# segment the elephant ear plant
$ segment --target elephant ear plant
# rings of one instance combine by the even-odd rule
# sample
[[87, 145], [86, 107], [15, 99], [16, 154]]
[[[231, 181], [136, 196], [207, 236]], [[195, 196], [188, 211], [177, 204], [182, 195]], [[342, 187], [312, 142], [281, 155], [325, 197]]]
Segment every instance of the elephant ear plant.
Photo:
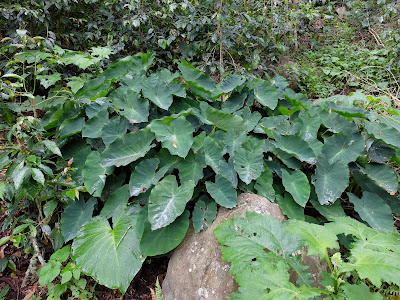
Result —
[[[60, 152], [50, 157], [53, 170], [69, 160], [68, 183], [75, 186], [59, 188], [65, 197], [58, 200], [46, 198], [41, 201], [42, 205], [56, 200], [58, 210], [51, 220], [59, 225], [58, 245], [71, 244], [71, 258], [78, 268], [101, 284], [125, 292], [147, 256], [163, 255], [178, 246], [186, 234], [191, 216], [197, 232], [206, 228], [214, 220], [218, 206], [231, 208], [236, 206], [238, 192], [253, 192], [278, 202], [285, 214], [306, 228], [317, 228], [313, 223], [351, 216], [388, 235], [394, 231], [392, 214], [399, 215], [398, 178], [393, 168], [399, 163], [400, 119], [396, 116], [378, 114], [355, 106], [367, 97], [360, 94], [323, 100], [316, 104], [290, 89], [286, 80], [279, 76], [268, 80], [227, 74], [218, 85], [210, 77], [182, 59], [174, 73], [167, 69], [151, 70], [156, 57], [151, 53], [130, 56], [114, 62], [95, 78], [83, 81], [72, 97], [51, 106], [39, 123], [47, 137], [52, 137]], [[3, 155], [3, 161], [9, 164], [10, 183], [4, 183], [2, 197], [10, 206], [25, 202], [26, 196], [15, 197], [10, 189], [22, 191], [36, 186], [29, 162], [18, 159], [18, 150]], [[337, 244], [333, 237], [318, 249], [323, 252], [326, 247], [335, 248]], [[323, 238], [325, 231], [316, 230], [316, 235]], [[295, 251], [299, 241], [289, 249]], [[29, 168], [22, 177], [21, 169]], [[299, 265], [300, 274], [305, 269]]]

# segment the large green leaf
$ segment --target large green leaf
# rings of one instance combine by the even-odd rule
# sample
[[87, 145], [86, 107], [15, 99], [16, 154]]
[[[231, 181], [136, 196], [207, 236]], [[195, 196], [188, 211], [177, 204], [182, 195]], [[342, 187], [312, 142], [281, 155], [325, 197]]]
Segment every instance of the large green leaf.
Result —
[[345, 217], [346, 215], [341, 205], [340, 201], [336, 201], [336, 202], [330, 205], [322, 205], [316, 200], [312, 198], [310, 200], [311, 203], [318, 212], [328, 220], [333, 220], [334, 218], [341, 217]]
[[274, 133], [273, 135], [276, 141], [276, 146], [283, 151], [293, 155], [299, 159], [299, 160], [304, 161], [310, 164], [316, 164], [316, 158], [314, 152], [310, 147], [308, 143], [298, 136], [285, 136], [278, 134]]
[[298, 170], [295, 171], [290, 174], [286, 171], [282, 169], [282, 181], [285, 188], [293, 197], [296, 202], [301, 206], [304, 207], [308, 201], [310, 194], [310, 187], [309, 182], [306, 175], [302, 171]]
[[257, 191], [257, 194], [266, 198], [272, 201], [274, 201], [275, 197], [275, 191], [273, 187], [273, 175], [271, 171], [265, 163], [264, 166], [264, 170], [261, 174], [257, 179], [255, 184], [254, 187]]
[[167, 253], [177, 247], [181, 242], [185, 236], [187, 231], [189, 227], [189, 220], [190, 212], [187, 210], [182, 214], [171, 224], [167, 226], [154, 231], [151, 230], [151, 225], [146, 219], [144, 222], [144, 230], [141, 239], [140, 244], [140, 248], [142, 255], [151, 256], [161, 255]]
[[224, 152], [222, 149], [212, 137], [208, 136], [204, 139], [203, 149], [205, 156], [206, 163], [218, 174], [221, 172], [221, 161], [225, 162], [224, 157], [223, 159]]
[[242, 146], [241, 148], [237, 149], [234, 153], [233, 159], [234, 163], [234, 167], [238, 174], [241, 180], [247, 184], [249, 184], [252, 180], [256, 180], [261, 174], [264, 169], [263, 160], [263, 150], [261, 146], [261, 142], [254, 138], [249, 138]]
[[118, 211], [126, 206], [130, 196], [129, 192], [129, 188], [127, 184], [125, 184], [119, 188], [112, 192], [112, 193], [108, 198], [105, 203], [103, 208], [101, 211], [100, 216], [102, 216], [108, 218], [113, 217]]
[[106, 169], [99, 165], [100, 157], [100, 153], [97, 151], [92, 151], [88, 156], [86, 160], [85, 165], [82, 172], [84, 180], [84, 184], [88, 192], [95, 197], [100, 197], [105, 184], [106, 178]]
[[352, 175], [356, 182], [362, 189], [363, 191], [367, 191], [371, 193], [375, 194], [381, 198], [389, 205], [391, 209], [394, 214], [400, 215], [400, 199], [393, 195], [388, 194], [387, 191], [377, 185], [379, 184], [375, 182], [365, 175], [361, 175], [360, 173], [356, 172], [355, 171]]
[[354, 208], [361, 218], [363, 220], [369, 224], [373, 228], [377, 230], [386, 230], [392, 232], [394, 228], [394, 222], [392, 217], [392, 213], [390, 207], [378, 196], [374, 194], [364, 191], [361, 199], [350, 193], [348, 193], [349, 199], [354, 205]]
[[94, 207], [97, 202], [95, 198], [92, 198], [85, 203], [83, 200], [73, 202], [66, 207], [62, 215], [61, 220], [61, 232], [64, 237], [65, 243], [72, 239], [75, 238], [80, 228], [85, 224], [91, 219]]
[[199, 70], [197, 69], [186, 61], [182, 60], [178, 67], [182, 74], [182, 78], [190, 85], [201, 91], [209, 92], [213, 92], [216, 88], [216, 87], [213, 81], [210, 77]]
[[227, 99], [222, 103], [221, 107], [221, 111], [225, 113], [231, 113], [235, 112], [243, 107], [245, 99], [247, 98], [247, 93], [245, 92], [240, 93], [236, 92], [237, 93], [234, 93]]
[[378, 124], [373, 122], [365, 121], [365, 128], [367, 132], [371, 135], [373, 135], [376, 139], [381, 140], [386, 143], [393, 146], [398, 147], [400, 147], [400, 132], [394, 128], [385, 124], [381, 123]]
[[342, 272], [346, 272], [356, 270], [361, 279], [365, 279], [367, 278], [376, 286], [380, 287], [383, 282], [392, 283], [400, 286], [400, 278], [398, 275], [400, 272], [400, 256], [398, 251], [385, 253], [368, 249], [358, 249], [356, 250], [352, 250], [349, 258], [349, 262], [342, 265], [339, 271]]
[[149, 113], [149, 100], [141, 99], [140, 94], [130, 89], [126, 91], [122, 88], [118, 88], [109, 96], [114, 109], [127, 119], [128, 119], [130, 123], [136, 123], [147, 122]]
[[108, 121], [109, 115], [107, 108], [103, 110], [99, 111], [95, 116], [87, 121], [86, 122], [84, 126], [82, 131], [82, 135], [83, 137], [96, 138], [101, 137], [102, 133], [102, 128], [107, 121]]
[[[221, 248], [224, 260], [230, 261], [232, 265], [230, 271], [240, 286], [247, 289], [253, 289], [261, 291], [263, 297], [266, 293], [265, 288], [275, 289], [279, 288], [281, 284], [289, 283], [289, 277], [288, 270], [293, 271], [299, 275], [299, 285], [310, 285], [309, 274], [304, 270], [307, 268], [300, 264], [300, 257], [292, 254], [302, 249], [303, 245], [302, 241], [297, 237], [293, 235], [286, 230], [287, 223], [274, 219], [271, 215], [263, 216], [253, 212], [246, 212], [246, 218], [240, 218], [236, 217], [226, 221], [216, 229], [214, 231], [217, 239], [223, 246]], [[276, 282], [272, 282], [277, 274], [270, 274], [271, 267], [283, 271], [279, 274], [285, 276]], [[254, 299], [241, 297], [237, 299]]]
[[140, 242], [135, 233], [135, 229], [138, 213], [134, 213], [120, 219], [111, 229], [108, 219], [101, 217], [97, 217], [93, 219], [82, 228], [72, 244], [73, 257], [78, 267], [101, 284], [113, 289], [119, 288], [122, 293], [125, 293], [134, 277], [140, 269], [143, 261], [145, 258], [140, 255], [139, 246]]
[[365, 143], [360, 133], [353, 133], [351, 129], [347, 129], [326, 139], [323, 147], [322, 152], [325, 155], [331, 165], [337, 161], [337, 160], [341, 160], [346, 163], [349, 163], [356, 160], [360, 155], [364, 149]]
[[82, 173], [87, 157], [91, 152], [91, 146], [86, 143], [83, 139], [74, 140], [62, 148], [63, 157], [66, 159], [70, 159], [73, 158], [73, 162], [71, 166], [74, 168], [74, 172], [72, 173], [72, 177], [74, 181], [78, 182], [83, 184], [83, 178]]
[[288, 116], [282, 115], [276, 115], [278, 116], [273, 116], [265, 117], [259, 120], [256, 127], [254, 128], [254, 132], [257, 133], [268, 133], [270, 129], [271, 130], [279, 128], [281, 124], [286, 123], [288, 123]]
[[323, 157], [318, 160], [317, 164], [316, 173], [312, 177], [316, 192], [317, 193], [319, 202], [324, 205], [331, 204], [335, 202], [341, 195], [344, 190], [346, 189], [349, 184], [349, 169], [346, 163], [340, 160], [339, 160], [332, 164], [329, 164], [327, 158]]
[[59, 137], [61, 139], [71, 136], [82, 131], [83, 128], [85, 123], [85, 118], [83, 117], [78, 117], [80, 118], [68, 119], [64, 120], [60, 126], [59, 129], [60, 130]]
[[366, 167], [361, 169], [366, 175], [389, 193], [393, 194], [397, 192], [398, 188], [398, 183], [397, 176], [394, 170], [387, 165], [370, 163], [365, 166]]
[[143, 156], [152, 148], [151, 144], [155, 137], [153, 133], [148, 130], [140, 130], [140, 131], [128, 133], [118, 138], [111, 144], [106, 148], [102, 154], [100, 163], [103, 167], [114, 166], [125, 166]]
[[239, 86], [241, 86], [245, 81], [245, 79], [238, 75], [231, 75], [223, 80], [219, 85], [222, 92], [227, 93], [231, 92], [232, 91]]
[[395, 149], [383, 143], [378, 140], [376, 140], [371, 143], [367, 143], [367, 149], [369, 158], [379, 163], [384, 163], [391, 160], [391, 159], [395, 153]]
[[164, 70], [157, 73], [154, 73], [144, 80], [142, 88], [143, 96], [153, 102], [154, 104], [163, 109], [166, 110], [170, 107], [173, 101], [173, 95], [177, 95], [183, 97], [185, 96], [185, 91], [183, 87], [180, 83], [172, 81], [174, 77], [168, 70]]
[[107, 146], [114, 142], [118, 137], [123, 136], [126, 132], [128, 128], [128, 123], [126, 119], [117, 115], [106, 122], [102, 128], [102, 132], [101, 136], [105, 145]]
[[354, 132], [358, 130], [358, 129], [357, 125], [346, 118], [336, 113], [329, 113], [326, 111], [321, 111], [321, 117], [323, 125], [331, 131], [335, 133], [338, 133], [342, 131], [347, 128], [351, 128]]
[[232, 114], [226, 113], [224, 113], [216, 109], [210, 108], [206, 110], [206, 116], [208, 121], [212, 122], [216, 127], [226, 131], [231, 130], [238, 132], [242, 131], [244, 127], [244, 121], [240, 116]]
[[195, 207], [194, 208], [192, 216], [193, 226], [195, 230], [196, 233], [200, 232], [203, 228], [204, 229], [208, 228], [211, 223], [215, 220], [217, 213], [217, 205], [215, 201], [210, 200], [207, 196], [203, 195], [196, 203]]
[[150, 130], [156, 135], [156, 139], [162, 143], [163, 147], [168, 149], [172, 155], [177, 155], [181, 157], [186, 157], [193, 143], [193, 135], [194, 129], [190, 122], [187, 121], [185, 117], [181, 116], [174, 120], [168, 125], [163, 122], [158, 120], [151, 123]]
[[250, 107], [245, 106], [244, 108], [239, 111], [235, 112], [235, 114], [237, 114], [241, 116], [244, 120], [245, 124], [246, 132], [251, 132], [256, 126], [262, 117], [260, 113], [256, 111], [252, 113], [249, 108]]
[[293, 198], [289, 193], [285, 193], [283, 198], [280, 194], [276, 195], [276, 198], [278, 202], [279, 206], [282, 211], [283, 215], [284, 214], [290, 219], [302, 220], [303, 222], [305, 219], [304, 210], [305, 209], [295, 202]]
[[22, 162], [17, 165], [17, 166], [13, 171], [12, 176], [15, 188], [17, 190], [20, 188], [29, 170], [30, 169], [26, 166], [24, 166], [24, 162]]
[[339, 249], [339, 245], [337, 241], [337, 235], [327, 227], [322, 226], [302, 221], [296, 220], [292, 220], [286, 229], [292, 234], [302, 238], [306, 243], [308, 247], [307, 255], [318, 255], [322, 261], [328, 254], [327, 249]]
[[254, 95], [256, 100], [261, 104], [268, 107], [272, 110], [276, 108], [278, 101], [278, 97], [276, 89], [272, 84], [262, 79], [257, 79], [254, 83]]
[[297, 121], [298, 120], [300, 126], [299, 129], [300, 134], [302, 139], [306, 141], [316, 139], [319, 128], [320, 127], [322, 123], [322, 119], [318, 116], [314, 116], [312, 117], [302, 111], [299, 116], [299, 118], [295, 120]]
[[205, 158], [204, 152], [199, 152], [195, 155], [193, 152], [189, 152], [188, 156], [183, 160], [179, 162], [177, 167], [179, 171], [179, 178], [181, 182], [192, 181], [197, 185], [198, 181], [203, 178], [203, 169], [207, 166]]
[[231, 182], [221, 175], [217, 174], [215, 177], [215, 183], [213, 183], [208, 181], [204, 184], [206, 184], [207, 191], [216, 202], [222, 206], [229, 208], [236, 206], [237, 202], [237, 195], [236, 191]]
[[359, 299], [378, 300], [382, 300], [387, 299], [382, 295], [378, 292], [372, 293], [370, 289], [364, 282], [360, 282], [362, 283], [356, 285], [354, 284], [350, 284], [346, 283], [342, 285], [341, 286], [342, 291], [343, 290], [347, 297], [346, 299], [355, 299], [353, 300]]
[[135, 170], [131, 175], [129, 185], [130, 196], [136, 196], [144, 192], [152, 186], [157, 184], [162, 177], [164, 176], [168, 169], [168, 167], [164, 167], [157, 171], [159, 166], [160, 160], [156, 158], [151, 158], [141, 162], [136, 166]]
[[184, 182], [179, 188], [175, 176], [169, 175], [159, 182], [152, 190], [149, 198], [148, 215], [148, 219], [151, 224], [151, 229], [156, 230], [166, 226], [171, 223], [184, 212], [187, 202], [190, 201], [193, 195], [195, 185], [193, 181]]

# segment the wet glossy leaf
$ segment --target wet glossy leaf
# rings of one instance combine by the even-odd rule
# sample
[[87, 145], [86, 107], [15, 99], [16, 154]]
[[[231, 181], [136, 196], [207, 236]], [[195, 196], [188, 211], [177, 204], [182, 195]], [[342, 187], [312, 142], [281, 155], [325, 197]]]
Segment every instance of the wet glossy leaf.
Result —
[[130, 196], [136, 196], [144, 192], [152, 186], [157, 184], [162, 177], [164, 176], [168, 169], [168, 167], [164, 167], [159, 169], [160, 160], [156, 158], [151, 158], [153, 159], [148, 159], [141, 162], [135, 167], [135, 171], [131, 175], [129, 185]]
[[347, 165], [343, 161], [339, 160], [332, 164], [330, 164], [326, 158], [323, 157], [318, 160], [317, 164], [316, 173], [312, 177], [316, 192], [318, 196], [318, 200], [322, 205], [331, 204], [335, 202], [339, 198], [343, 192], [347, 187], [349, 183], [349, 169]]
[[[134, 213], [122, 218], [111, 227], [107, 219], [100, 217], [94, 218], [81, 229], [78, 235], [74, 240], [72, 246], [74, 258], [78, 267], [101, 284], [113, 289], [118, 288], [123, 294], [127, 290], [131, 281], [140, 269], [145, 258], [140, 255], [139, 246], [140, 241], [136, 236], [135, 229], [138, 213]], [[99, 257], [105, 257], [108, 259], [96, 259]]]
[[105, 184], [106, 178], [106, 169], [102, 167], [99, 163], [100, 159], [100, 153], [96, 151], [92, 151], [88, 156], [86, 160], [85, 165], [82, 172], [84, 180], [84, 184], [88, 192], [95, 197], [100, 197]]
[[392, 217], [392, 213], [390, 208], [381, 198], [374, 194], [364, 191], [361, 199], [350, 193], [347, 193], [349, 197], [350, 202], [354, 203], [354, 208], [358, 213], [360, 215], [361, 219], [368, 223], [371, 227], [377, 230], [386, 230], [392, 232], [394, 228], [394, 222]]
[[163, 147], [168, 149], [172, 155], [177, 155], [181, 157], [186, 157], [193, 143], [193, 135], [194, 129], [190, 122], [187, 121], [185, 117], [181, 116], [171, 122], [169, 126], [161, 121], [155, 121], [150, 125], [150, 129], [155, 135], [158, 141], [162, 142]]
[[206, 184], [207, 191], [215, 201], [219, 204], [224, 207], [231, 208], [236, 206], [237, 202], [237, 195], [236, 191], [231, 182], [222, 176], [218, 174], [215, 177], [215, 183], [208, 181], [204, 184]]
[[290, 174], [286, 171], [282, 169], [282, 181], [285, 188], [293, 197], [297, 204], [304, 207], [308, 201], [310, 194], [310, 186], [308, 180], [306, 176], [302, 171], [298, 170], [295, 171]]
[[63, 235], [66, 242], [74, 238], [77, 234], [81, 226], [85, 224], [91, 219], [95, 204], [97, 202], [95, 198], [92, 198], [85, 203], [83, 200], [73, 202], [66, 207], [62, 215], [61, 220], [61, 231]]
[[257, 79], [254, 84], [254, 95], [256, 100], [261, 104], [268, 107], [272, 110], [276, 108], [278, 101], [278, 97], [276, 89], [272, 84], [262, 79]]
[[187, 202], [191, 200], [195, 185], [193, 181], [184, 182], [179, 188], [175, 176], [169, 175], [159, 182], [152, 190], [149, 198], [148, 215], [148, 219], [151, 224], [151, 230], [157, 230], [170, 224], [184, 212]]
[[153, 133], [148, 130], [140, 130], [140, 131], [128, 133], [118, 138], [111, 144], [106, 148], [102, 154], [100, 163], [103, 167], [116, 166], [125, 166], [143, 156], [152, 148], [151, 144], [155, 137]]
[[151, 230], [151, 225], [148, 221], [145, 222], [143, 234], [140, 243], [140, 250], [142, 255], [151, 256], [161, 255], [167, 253], [177, 247], [181, 242], [185, 236], [187, 231], [189, 227], [189, 218], [190, 214], [188, 210], [187, 210], [182, 214], [171, 224], [167, 226], [154, 231]]

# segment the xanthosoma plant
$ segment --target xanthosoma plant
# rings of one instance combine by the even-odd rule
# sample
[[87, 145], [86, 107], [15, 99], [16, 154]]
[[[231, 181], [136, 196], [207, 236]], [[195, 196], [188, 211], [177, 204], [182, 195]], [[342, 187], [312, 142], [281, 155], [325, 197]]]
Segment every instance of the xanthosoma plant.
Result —
[[[197, 232], [213, 221], [218, 205], [230, 208], [236, 206], [237, 191], [255, 192], [278, 201], [287, 217], [305, 220], [306, 207], [312, 206], [326, 219], [346, 216], [345, 209], [352, 212], [352, 204], [362, 220], [378, 230], [394, 231], [392, 213], [399, 214], [399, 200], [394, 195], [397, 191], [397, 176], [388, 165], [396, 163], [400, 144], [400, 120], [395, 116], [382, 116], [353, 105], [355, 101], [363, 101], [363, 95], [328, 99], [316, 104], [289, 89], [284, 78], [277, 76], [269, 82], [262, 79], [244, 78], [236, 75], [228, 76], [217, 85], [211, 78], [183, 60], [178, 66], [179, 72], [172, 73], [168, 70], [150, 72], [155, 56], [150, 53], [127, 57], [113, 63], [95, 79], [89, 80], [76, 92], [74, 99], [51, 106], [41, 122], [44, 129], [55, 134], [64, 159], [72, 159], [73, 179], [80, 186], [79, 201], [69, 201], [61, 217], [61, 231], [65, 240], [72, 240], [72, 257], [79, 268], [102, 284], [125, 292], [146, 256], [165, 254], [175, 248], [183, 240], [189, 225], [190, 210], [194, 203], [193, 222]], [[382, 212], [376, 215], [371, 201], [382, 207]], [[386, 148], [387, 155], [380, 157], [377, 153], [379, 148]], [[307, 215], [307, 220], [316, 220]]]

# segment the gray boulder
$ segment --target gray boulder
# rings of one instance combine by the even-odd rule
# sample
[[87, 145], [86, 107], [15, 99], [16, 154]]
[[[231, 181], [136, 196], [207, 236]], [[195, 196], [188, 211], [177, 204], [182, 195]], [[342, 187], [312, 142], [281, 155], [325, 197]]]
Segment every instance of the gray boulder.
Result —
[[285, 216], [282, 213], [278, 205], [261, 196], [250, 194], [241, 194], [238, 198], [238, 205], [232, 209], [219, 208], [216, 219], [208, 229], [195, 234], [192, 225], [189, 229], [184, 239], [178, 248], [175, 249], [169, 262], [167, 274], [163, 282], [162, 288], [165, 300], [219, 300], [226, 299], [229, 294], [236, 292], [238, 287], [233, 277], [229, 275], [230, 265], [229, 263], [222, 261], [222, 254], [220, 249], [220, 245], [213, 234], [213, 230], [226, 220], [235, 216], [245, 217], [246, 211], [254, 211], [263, 215], [271, 215], [280, 220], [285, 220]]
[[[216, 218], [212, 225], [207, 229], [195, 234], [192, 225], [189, 229], [182, 243], [174, 251], [169, 262], [167, 273], [162, 285], [162, 288], [165, 300], [226, 300], [228, 295], [237, 291], [238, 287], [233, 277], [229, 274], [230, 268], [230, 263], [222, 261], [220, 246], [215, 237], [213, 230], [226, 220], [236, 216], [245, 217], [246, 211], [254, 211], [263, 215], [271, 215], [275, 218], [281, 220], [286, 220], [277, 203], [271, 203], [268, 199], [254, 194], [249, 194], [245, 193], [238, 196], [238, 205], [232, 209], [220, 208]], [[310, 266], [309, 271], [315, 284], [321, 279], [322, 270], [327, 271], [328, 268], [326, 263], [320, 261], [318, 257], [314, 256], [306, 256], [307, 250], [305, 247], [302, 252], [302, 262]], [[294, 283], [298, 279], [293, 273], [290, 280]]]

